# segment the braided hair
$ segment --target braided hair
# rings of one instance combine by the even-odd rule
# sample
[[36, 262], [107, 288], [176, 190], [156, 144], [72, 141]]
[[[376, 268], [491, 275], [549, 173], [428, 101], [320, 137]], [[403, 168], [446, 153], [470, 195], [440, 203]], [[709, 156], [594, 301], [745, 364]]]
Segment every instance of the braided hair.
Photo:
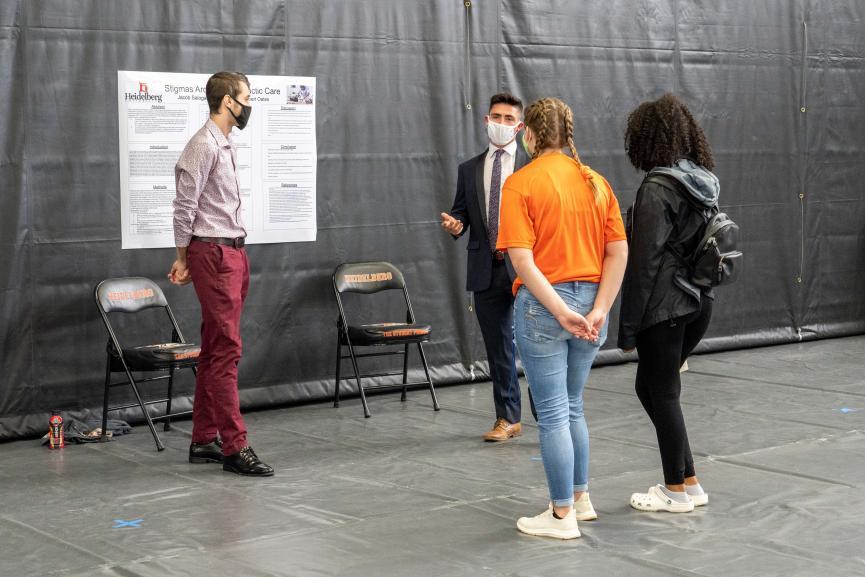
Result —
[[548, 97], [535, 101], [525, 109], [524, 118], [525, 125], [530, 128], [535, 138], [535, 147], [531, 159], [537, 158], [545, 149], [556, 148], [560, 149], [567, 146], [572, 156], [581, 167], [581, 172], [591, 186], [597, 197], [598, 191], [597, 187], [587, 167], [582, 164], [574, 143], [573, 134], [573, 113], [570, 107], [558, 98]]

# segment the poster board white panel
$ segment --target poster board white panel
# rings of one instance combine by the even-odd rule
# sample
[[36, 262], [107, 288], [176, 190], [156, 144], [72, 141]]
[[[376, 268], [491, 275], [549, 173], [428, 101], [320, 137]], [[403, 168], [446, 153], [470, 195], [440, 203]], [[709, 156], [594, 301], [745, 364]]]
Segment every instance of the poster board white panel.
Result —
[[[249, 123], [243, 131], [233, 129], [231, 138], [237, 149], [237, 174], [241, 195], [242, 217], [249, 244], [314, 241], [316, 237], [316, 79], [312, 77], [286, 76], [249, 76], [251, 87], [250, 104], [253, 108]], [[118, 71], [118, 107], [122, 248], [158, 248], [174, 246], [172, 201], [175, 195], [174, 167], [187, 142], [207, 121], [209, 112], [204, 89], [209, 75], [139, 71]]]

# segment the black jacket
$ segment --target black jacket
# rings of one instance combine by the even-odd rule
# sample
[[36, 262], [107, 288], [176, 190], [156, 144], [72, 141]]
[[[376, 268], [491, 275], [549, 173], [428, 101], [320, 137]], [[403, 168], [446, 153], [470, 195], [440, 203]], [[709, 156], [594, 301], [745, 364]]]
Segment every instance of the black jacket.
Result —
[[629, 349], [635, 348], [637, 333], [656, 324], [699, 311], [701, 296], [714, 297], [710, 289], [702, 290], [689, 282], [687, 267], [677, 255], [690, 255], [696, 250], [705, 221], [701, 206], [689, 195], [686, 187], [673, 178], [653, 176], [651, 172], [640, 186], [633, 207], [628, 211], [627, 226], [629, 241], [629, 253], [622, 291], [618, 344], [618, 348]]
[[[484, 176], [484, 161], [488, 151], [487, 147], [484, 152], [460, 164], [458, 171], [457, 189], [453, 206], [449, 214], [462, 222], [464, 227], [459, 237], [468, 232], [466, 291], [484, 291], [490, 287], [492, 276], [492, 250], [489, 245], [487, 229], [487, 216], [483, 176]], [[530, 160], [522, 145], [521, 135], [518, 134], [514, 168], [515, 172], [527, 164]]]

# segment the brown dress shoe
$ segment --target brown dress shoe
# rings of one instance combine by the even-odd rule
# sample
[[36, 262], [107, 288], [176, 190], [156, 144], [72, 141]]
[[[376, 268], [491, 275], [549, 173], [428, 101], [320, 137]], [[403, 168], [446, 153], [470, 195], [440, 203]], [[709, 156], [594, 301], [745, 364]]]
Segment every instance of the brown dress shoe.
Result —
[[496, 442], [505, 441], [511, 438], [521, 435], [521, 423], [510, 423], [503, 418], [498, 418], [495, 423], [493, 429], [483, 435], [484, 440], [490, 442]]

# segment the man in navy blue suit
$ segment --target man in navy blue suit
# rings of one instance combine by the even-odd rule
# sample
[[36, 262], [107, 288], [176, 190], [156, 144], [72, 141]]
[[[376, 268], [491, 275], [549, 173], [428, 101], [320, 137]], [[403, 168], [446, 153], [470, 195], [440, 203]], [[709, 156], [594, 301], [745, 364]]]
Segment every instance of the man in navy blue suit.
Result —
[[456, 239], [469, 231], [466, 290], [474, 292], [474, 306], [482, 333], [489, 363], [497, 418], [492, 430], [484, 434], [485, 441], [503, 441], [521, 434], [521, 398], [515, 363], [515, 348], [513, 334], [513, 309], [512, 280], [509, 274], [505, 254], [495, 249], [498, 227], [500, 196], [502, 187], [508, 176], [529, 162], [528, 156], [516, 137], [523, 127], [521, 100], [511, 94], [501, 93], [491, 97], [489, 112], [485, 117], [489, 145], [481, 154], [464, 162], [459, 166], [456, 197], [450, 213], [441, 213], [442, 227]]

